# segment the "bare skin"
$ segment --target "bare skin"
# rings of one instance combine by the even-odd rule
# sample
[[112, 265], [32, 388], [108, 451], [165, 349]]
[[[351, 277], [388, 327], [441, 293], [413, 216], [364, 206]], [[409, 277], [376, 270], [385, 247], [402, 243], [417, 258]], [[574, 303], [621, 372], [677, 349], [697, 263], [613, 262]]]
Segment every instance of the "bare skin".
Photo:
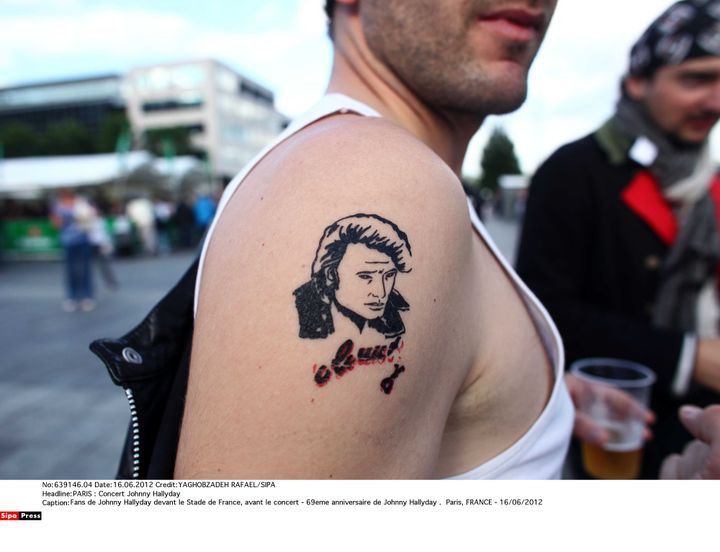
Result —
[[703, 409], [693, 406], [685, 406], [680, 409], [679, 416], [683, 424], [693, 435], [695, 439], [687, 445], [681, 454], [673, 454], [666, 459], [661, 468], [660, 479], [720, 479], [720, 406], [714, 405]]
[[[186, 408], [175, 473], [178, 478], [426, 478], [459, 474], [485, 462], [513, 444], [535, 422], [547, 402], [555, 376], [532, 321], [511, 281], [470, 224], [466, 202], [457, 176], [467, 143], [485, 115], [432, 106], [401, 81], [366, 42], [362, 21], [377, 21], [379, 5], [342, 1], [335, 18], [336, 59], [329, 90], [346, 93], [381, 112], [383, 119], [338, 115], [318, 121], [279, 145], [251, 172], [225, 209], [208, 248], [201, 286]], [[352, 213], [378, 213], [406, 232], [412, 244], [413, 271], [396, 275], [393, 284], [411, 305], [404, 317], [403, 373], [396, 371], [391, 395], [379, 392], [379, 376], [391, 376], [392, 369], [375, 365], [359, 366], [321, 387], [312, 383], [312, 364], [330, 361], [346, 336], [333, 334], [325, 339], [303, 340], [297, 338], [298, 326], [290, 292], [306, 279], [319, 236], [327, 225]], [[524, 76], [543, 33], [535, 33], [522, 49], [501, 34], [479, 49], [480, 67], [502, 88], [524, 95]], [[515, 2], [525, 10], [541, 10], [548, 21], [555, 2]], [[452, 17], [460, 1], [434, 2]], [[483, 9], [510, 3], [489, 1], [475, 3]], [[466, 42], [472, 52], [476, 41], [471, 33]]]

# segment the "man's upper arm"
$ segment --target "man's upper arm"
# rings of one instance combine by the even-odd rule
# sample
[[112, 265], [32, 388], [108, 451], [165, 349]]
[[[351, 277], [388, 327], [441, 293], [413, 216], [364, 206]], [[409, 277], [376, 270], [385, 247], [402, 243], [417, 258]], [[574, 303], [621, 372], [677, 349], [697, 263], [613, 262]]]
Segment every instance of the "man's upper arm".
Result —
[[211, 243], [202, 280], [187, 404], [177, 466], [178, 477], [297, 477], [302, 478], [423, 477], [431, 474], [449, 406], [462, 380], [471, 352], [457, 345], [454, 324], [467, 318], [468, 300], [464, 297], [470, 256], [470, 235], [463, 195], [446, 168], [421, 147], [387, 129], [377, 129], [372, 124], [360, 123], [349, 137], [342, 129], [280, 149], [241, 187], [223, 215]]

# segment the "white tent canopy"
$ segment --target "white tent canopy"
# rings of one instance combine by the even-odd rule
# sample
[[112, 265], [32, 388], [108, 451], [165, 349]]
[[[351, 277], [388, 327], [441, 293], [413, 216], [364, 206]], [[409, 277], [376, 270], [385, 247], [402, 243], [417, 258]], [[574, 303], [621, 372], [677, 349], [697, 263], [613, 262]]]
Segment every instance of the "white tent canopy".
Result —
[[121, 155], [114, 153], [83, 155], [43, 157], [32, 157], [0, 160], [0, 194], [31, 196], [45, 190], [67, 187], [71, 188], [111, 184], [123, 181], [143, 182], [150, 185], [156, 185], [168, 181], [177, 181], [189, 177], [199, 180], [204, 174], [201, 161], [191, 157], [179, 157], [171, 161], [158, 159], [146, 151], [132, 151]]
[[133, 151], [121, 156], [113, 153], [84, 155], [18, 158], [0, 161], [0, 192], [32, 192], [48, 189], [67, 187], [80, 187], [105, 184], [143, 170], [151, 170], [152, 155], [144, 151]]
[[208, 171], [201, 160], [191, 156], [180, 156], [172, 159], [160, 158], [156, 158], [153, 163], [153, 169], [168, 179], [172, 188], [178, 188], [184, 185], [194, 186], [207, 183], [209, 179]]

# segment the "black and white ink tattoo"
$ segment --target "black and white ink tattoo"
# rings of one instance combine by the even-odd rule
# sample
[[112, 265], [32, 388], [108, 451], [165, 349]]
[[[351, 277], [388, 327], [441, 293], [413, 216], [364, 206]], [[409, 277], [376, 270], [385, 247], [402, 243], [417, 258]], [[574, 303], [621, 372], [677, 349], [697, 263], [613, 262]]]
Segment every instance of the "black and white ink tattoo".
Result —
[[341, 316], [351, 320], [361, 333], [367, 327], [374, 329], [387, 338], [393, 338], [403, 334], [406, 329], [399, 313], [409, 310], [409, 305], [395, 286], [397, 274], [410, 272], [409, 260], [412, 255], [407, 235], [393, 223], [377, 215], [371, 214], [356, 214], [338, 220], [326, 228], [320, 241], [312, 266], [311, 279], [293, 292], [299, 319], [301, 338], [314, 339], [326, 338], [335, 332], [334, 317]]

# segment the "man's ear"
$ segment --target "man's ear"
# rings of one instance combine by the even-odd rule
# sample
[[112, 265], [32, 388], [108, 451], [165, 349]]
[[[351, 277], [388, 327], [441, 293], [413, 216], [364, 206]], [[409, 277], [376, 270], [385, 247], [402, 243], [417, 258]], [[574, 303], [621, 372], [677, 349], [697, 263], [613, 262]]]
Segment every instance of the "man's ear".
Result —
[[638, 101], [642, 101], [646, 98], [648, 85], [650, 81], [646, 78], [634, 76], [626, 76], [624, 83], [624, 87], [627, 94], [631, 99]]
[[339, 286], [339, 278], [336, 267], [325, 267], [325, 277], [327, 284], [327, 286], [334, 290], [337, 290]]
[[335, 0], [335, 9], [334, 13], [337, 14], [342, 9], [348, 10], [348, 13], [357, 13], [358, 8], [361, 0]]

